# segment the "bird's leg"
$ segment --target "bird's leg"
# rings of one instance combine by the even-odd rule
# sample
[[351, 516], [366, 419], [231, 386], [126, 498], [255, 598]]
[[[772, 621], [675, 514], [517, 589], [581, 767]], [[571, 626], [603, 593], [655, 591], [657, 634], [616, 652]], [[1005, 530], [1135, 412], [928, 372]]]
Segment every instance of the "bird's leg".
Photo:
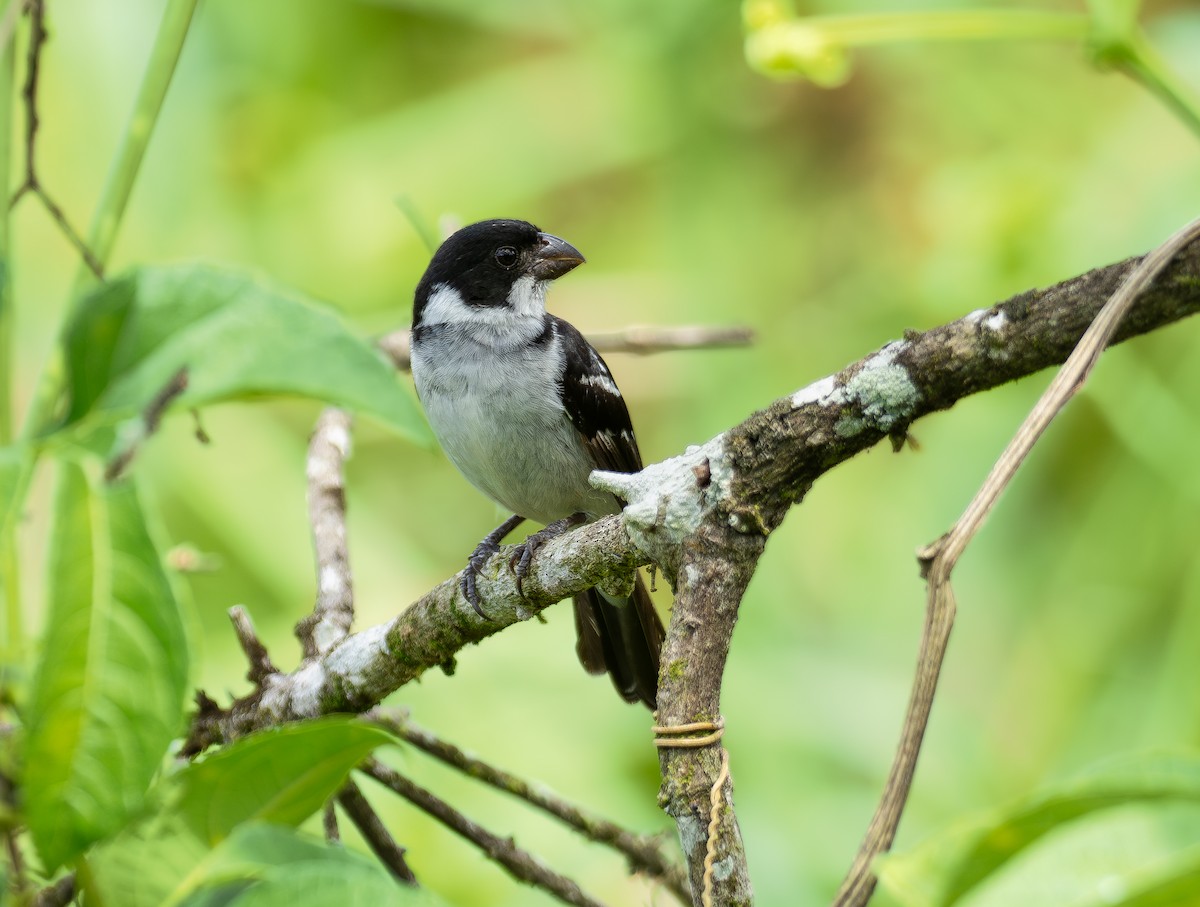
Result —
[[482, 539], [471, 554], [460, 579], [460, 588], [465, 598], [479, 615], [485, 619], [490, 619], [481, 606], [480, 599], [476, 586], [476, 578], [482, 571], [484, 565], [490, 557], [498, 552], [500, 541], [523, 521], [524, 517], [514, 514]]
[[587, 515], [581, 512], [577, 512], [567, 517], [555, 521], [529, 536], [517, 547], [509, 562], [510, 569], [514, 572], [519, 593], [523, 596], [522, 581], [528, 570], [533, 554], [548, 541], [587, 521]]

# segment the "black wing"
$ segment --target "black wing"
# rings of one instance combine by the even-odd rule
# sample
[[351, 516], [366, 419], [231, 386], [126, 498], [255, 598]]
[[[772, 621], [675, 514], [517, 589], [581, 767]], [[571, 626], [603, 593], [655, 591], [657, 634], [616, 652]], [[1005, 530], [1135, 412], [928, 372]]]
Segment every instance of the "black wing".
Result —
[[[609, 673], [620, 695], [628, 702], [642, 701], [651, 709], [656, 708], [659, 655], [665, 631], [641, 578], [637, 576], [631, 600], [616, 601], [594, 588], [574, 596], [578, 658], [589, 673]], [[562, 402], [597, 468], [618, 472], [635, 472], [643, 468], [627, 407], [603, 358], [571, 324], [551, 316], [565, 355], [565, 367], [561, 380]]]
[[641, 471], [642, 463], [627, 407], [605, 362], [577, 329], [564, 320], [551, 316], [565, 355], [565, 370], [560, 380], [564, 407], [599, 469], [625, 473]]

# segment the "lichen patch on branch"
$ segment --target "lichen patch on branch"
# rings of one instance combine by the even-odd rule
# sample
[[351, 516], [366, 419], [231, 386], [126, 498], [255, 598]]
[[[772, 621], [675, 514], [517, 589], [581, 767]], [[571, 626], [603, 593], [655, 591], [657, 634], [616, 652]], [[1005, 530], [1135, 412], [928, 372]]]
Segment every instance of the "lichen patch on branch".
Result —
[[858, 412], [844, 415], [833, 427], [840, 437], [850, 437], [871, 426], [887, 434], [906, 424], [916, 414], [921, 395], [905, 367], [896, 363], [894, 359], [908, 347], [907, 341], [894, 341], [866, 360], [861, 367], [846, 383], [842, 391], [848, 401], [857, 404]]
[[592, 473], [590, 480], [594, 486], [615, 494], [626, 502], [623, 519], [635, 544], [669, 569], [675, 558], [668, 553], [696, 531], [707, 513], [714, 507], [729, 499], [735, 471], [726, 449], [725, 438], [723, 433], [702, 445], [690, 446], [683, 454], [648, 466], [638, 473], [629, 474], [598, 471]]

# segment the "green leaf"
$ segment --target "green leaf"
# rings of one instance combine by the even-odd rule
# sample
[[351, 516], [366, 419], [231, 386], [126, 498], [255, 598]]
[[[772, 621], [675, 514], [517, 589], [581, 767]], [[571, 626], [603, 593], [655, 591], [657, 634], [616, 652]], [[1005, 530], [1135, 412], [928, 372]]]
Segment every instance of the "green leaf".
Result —
[[217, 887], [208, 887], [200, 890], [181, 903], [179, 907], [230, 907], [235, 901], [252, 883], [243, 881], [243, 882], [228, 883]]
[[239, 907], [247, 905], [286, 904], [290, 907], [323, 907], [328, 904], [435, 905], [435, 899], [413, 888], [401, 885], [375, 861], [361, 854], [311, 838], [291, 828], [252, 822], [240, 827], [214, 850], [205, 874], [205, 887], [184, 902], [183, 907], [209, 907], [210, 892], [220, 892], [223, 897], [236, 890], [239, 895], [224, 902]]
[[1107, 896], [1088, 903], [1087, 907], [1178, 907], [1200, 903], [1200, 848], [1192, 848], [1171, 860], [1165, 869], [1161, 869], [1149, 876], [1133, 880], [1127, 895], [1118, 899]]
[[226, 837], [240, 824], [255, 820], [296, 826], [318, 809], [343, 783], [349, 771], [379, 745], [394, 742], [394, 737], [379, 728], [348, 717], [337, 716], [272, 729], [244, 738], [182, 771], [178, 777], [183, 789], [176, 808], [200, 838], [212, 845]]
[[[267, 888], [258, 898], [271, 896], [270, 891], [297, 873], [308, 871], [374, 897], [376, 903], [433, 904], [429, 899], [392, 900], [402, 889], [380, 865], [366, 856], [315, 840], [292, 828], [253, 822], [241, 825], [216, 847], [208, 847], [182, 815], [170, 808], [98, 848], [87, 860], [84, 884], [90, 898], [102, 905], [125, 907], [162, 907], [168, 905], [195, 907], [242, 904], [241, 897], [251, 889]], [[323, 900], [291, 892], [293, 907], [344, 903], [338, 898]], [[328, 893], [321, 885], [314, 889]]]
[[1131, 804], [1175, 801], [1200, 802], [1200, 756], [1188, 753], [1128, 756], [1108, 761], [1068, 781], [1049, 788], [1010, 807], [961, 822], [907, 853], [885, 856], [876, 867], [882, 887], [904, 904], [946, 907], [956, 903], [1048, 833], [1098, 811]]
[[271, 394], [295, 395], [318, 399], [371, 415], [408, 438], [426, 442], [429, 433], [411, 395], [403, 389], [393, 369], [376, 349], [354, 336], [334, 311], [292, 291], [250, 276], [206, 266], [142, 267], [95, 290], [69, 325], [64, 337], [70, 404], [64, 424], [71, 425], [88, 416], [103, 422], [127, 419], [146, 412], [184, 369], [187, 387], [170, 403], [174, 406], [194, 406]]
[[86, 903], [102, 907], [161, 907], [165, 904], [178, 903], [203, 882], [203, 865], [213, 852], [177, 813], [168, 808], [126, 828], [116, 837], [102, 843], [85, 857], [79, 877], [87, 894]]
[[373, 862], [363, 856], [340, 847], [331, 847], [290, 827], [258, 822], [251, 822], [239, 826], [213, 851], [207, 867], [206, 880], [208, 884], [236, 881], [261, 877], [266, 870], [309, 862], [344, 862], [359, 866], [364, 864], [374, 866]]
[[36, 845], [49, 871], [74, 858], [91, 844], [115, 831], [142, 807], [147, 786], [160, 765], [168, 743], [180, 730], [188, 673], [187, 642], [181, 610], [150, 534], [133, 483], [108, 488], [75, 462], [62, 462], [56, 493], [50, 547], [47, 618], [42, 654], [27, 707], [28, 733], [23, 780], [25, 815]]
[[243, 739], [190, 766], [161, 783], [162, 807], [154, 814], [128, 828], [116, 838], [96, 849], [87, 859], [87, 886], [99, 904], [121, 907], [155, 907], [179, 904], [191, 897], [200, 897], [199, 904], [224, 903], [229, 891], [197, 893], [204, 886], [262, 878], [267, 867], [307, 861], [363, 858], [334, 851], [285, 829], [270, 827], [262, 823], [300, 824], [341, 787], [349, 771], [379, 745], [395, 741], [386, 731], [348, 717], [337, 716], [261, 732]]
[[331, 904], [344, 907], [433, 907], [438, 901], [425, 892], [399, 884], [378, 867], [345, 863], [324, 863], [315, 865], [303, 865], [275, 871], [230, 903], [232, 907], [326, 907]]

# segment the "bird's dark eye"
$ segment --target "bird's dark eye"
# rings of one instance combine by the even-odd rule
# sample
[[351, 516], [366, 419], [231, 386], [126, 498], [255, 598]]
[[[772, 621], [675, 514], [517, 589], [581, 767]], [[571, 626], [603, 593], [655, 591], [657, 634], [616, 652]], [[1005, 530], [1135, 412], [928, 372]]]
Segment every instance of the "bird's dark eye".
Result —
[[496, 262], [505, 269], [509, 269], [516, 265], [519, 258], [518, 250], [511, 246], [501, 246], [495, 250], [493, 254]]

